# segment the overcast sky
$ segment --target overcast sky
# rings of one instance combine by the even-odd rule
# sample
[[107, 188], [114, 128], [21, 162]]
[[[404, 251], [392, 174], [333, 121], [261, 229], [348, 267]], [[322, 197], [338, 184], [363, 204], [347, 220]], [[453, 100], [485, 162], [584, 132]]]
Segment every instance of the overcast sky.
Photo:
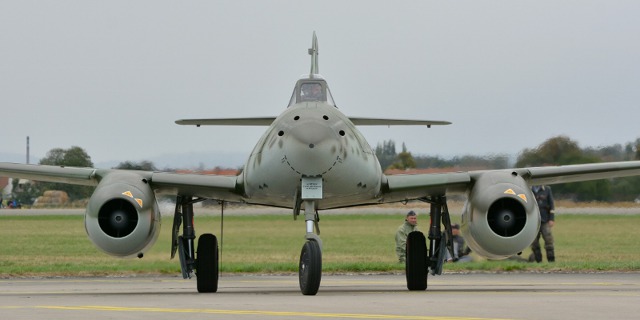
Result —
[[640, 1], [168, 1], [1, 1], [0, 6], [0, 111], [2, 133], [0, 161], [13, 161], [12, 154], [24, 157], [26, 136], [30, 136], [32, 158], [43, 157], [50, 148], [82, 146], [97, 164], [114, 161], [155, 159], [162, 155], [180, 154], [208, 167], [217, 165], [205, 153], [227, 154], [235, 166], [243, 163], [234, 156], [247, 156], [265, 128], [202, 127], [178, 126], [173, 121], [184, 118], [276, 116], [287, 106], [296, 79], [309, 72], [309, 48], [313, 31], [319, 36], [319, 71], [327, 80], [339, 109], [349, 116], [408, 118], [452, 121], [453, 125], [442, 127], [366, 127], [361, 129], [372, 146], [388, 138], [403, 143], [415, 154], [450, 156], [467, 154], [484, 155], [503, 153], [514, 155], [526, 148], [534, 148], [552, 136], [567, 135], [585, 148], [631, 142], [640, 136]]

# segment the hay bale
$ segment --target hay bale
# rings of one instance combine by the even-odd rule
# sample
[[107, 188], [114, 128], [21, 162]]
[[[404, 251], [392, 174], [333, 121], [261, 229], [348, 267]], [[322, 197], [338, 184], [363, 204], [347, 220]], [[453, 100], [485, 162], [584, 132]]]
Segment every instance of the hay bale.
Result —
[[69, 203], [69, 199], [68, 195], [65, 191], [57, 190], [48, 190], [43, 193], [43, 195], [37, 198], [33, 206], [35, 208], [41, 208], [60, 207], [65, 206]]

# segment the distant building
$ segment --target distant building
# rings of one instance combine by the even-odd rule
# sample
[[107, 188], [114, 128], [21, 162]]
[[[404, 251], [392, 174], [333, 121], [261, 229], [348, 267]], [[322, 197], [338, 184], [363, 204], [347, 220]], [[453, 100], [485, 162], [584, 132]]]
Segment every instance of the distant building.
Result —
[[9, 198], [12, 193], [12, 178], [4, 177], [0, 177], [0, 191], [3, 199], [5, 199]]

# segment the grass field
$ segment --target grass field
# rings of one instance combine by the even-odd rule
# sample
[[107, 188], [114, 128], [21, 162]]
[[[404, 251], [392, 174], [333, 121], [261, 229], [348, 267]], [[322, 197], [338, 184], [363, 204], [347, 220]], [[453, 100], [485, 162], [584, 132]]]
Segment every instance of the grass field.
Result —
[[[178, 260], [170, 260], [170, 231], [172, 219], [164, 216], [161, 234], [155, 246], [143, 259], [120, 259], [109, 256], [96, 249], [85, 234], [82, 215], [65, 216], [0, 216], [0, 244], [0, 277], [43, 276], [72, 276], [180, 273]], [[514, 261], [487, 261], [477, 257], [476, 262], [460, 264], [452, 263], [445, 265], [445, 271], [547, 271], [578, 272], [601, 271], [640, 271], [640, 215], [626, 215], [573, 214], [557, 216], [554, 230], [557, 263], [526, 263]], [[224, 235], [220, 268], [221, 272], [296, 273], [300, 250], [304, 241], [304, 221], [292, 221], [291, 215], [225, 216]], [[347, 215], [327, 215], [322, 217], [321, 228], [324, 246], [323, 257], [323, 271], [328, 272], [403, 272], [404, 266], [396, 263], [394, 235], [396, 229], [403, 219], [403, 215], [366, 215], [351, 214]], [[196, 216], [196, 233], [217, 233], [220, 242], [220, 218], [210, 216]], [[526, 257], [531, 252], [528, 248], [521, 256]], [[426, 223], [420, 220], [422, 229], [426, 231]]]

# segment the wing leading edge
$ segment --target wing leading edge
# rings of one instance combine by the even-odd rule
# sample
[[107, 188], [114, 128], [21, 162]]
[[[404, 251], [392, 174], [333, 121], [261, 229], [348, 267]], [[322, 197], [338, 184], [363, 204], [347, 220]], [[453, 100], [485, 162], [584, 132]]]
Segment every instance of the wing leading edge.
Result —
[[190, 174], [182, 174], [157, 172], [152, 174], [151, 181], [152, 186], [157, 193], [166, 194], [173, 194], [188, 195], [210, 199], [230, 201], [242, 201], [243, 188], [241, 175], [237, 176], [210, 175]]
[[0, 163], [0, 176], [4, 176], [16, 178], [21, 178], [39, 181], [66, 183], [80, 185], [96, 186], [99, 182], [101, 178], [105, 173], [104, 170], [100, 170], [92, 168], [85, 168], [38, 165], [33, 165], [10, 163]]
[[0, 176], [28, 179], [38, 181], [57, 182], [80, 185], [97, 186], [104, 177], [116, 173], [126, 173], [130, 179], [143, 179], [148, 182], [155, 192], [165, 194], [178, 194], [222, 200], [233, 201], [241, 201], [242, 185], [238, 183], [240, 176], [201, 175], [197, 174], [183, 174], [159, 172], [127, 170], [84, 168], [6, 163], [0, 163]]
[[556, 166], [520, 168], [522, 169], [512, 169], [519, 173], [531, 185], [554, 184], [585, 181], [612, 178], [634, 176], [640, 175], [640, 161], [624, 161], [622, 162], [613, 162]]
[[567, 183], [603, 179], [634, 176], [640, 175], [640, 161], [627, 161], [625, 162], [614, 162], [557, 166], [519, 168], [495, 170], [483, 170], [464, 172], [429, 174], [418, 174], [385, 176], [383, 192], [384, 196], [384, 202], [391, 202], [415, 199], [431, 195], [460, 194], [469, 191], [480, 177], [487, 174], [512, 174], [521, 176], [530, 186], [534, 185]]

